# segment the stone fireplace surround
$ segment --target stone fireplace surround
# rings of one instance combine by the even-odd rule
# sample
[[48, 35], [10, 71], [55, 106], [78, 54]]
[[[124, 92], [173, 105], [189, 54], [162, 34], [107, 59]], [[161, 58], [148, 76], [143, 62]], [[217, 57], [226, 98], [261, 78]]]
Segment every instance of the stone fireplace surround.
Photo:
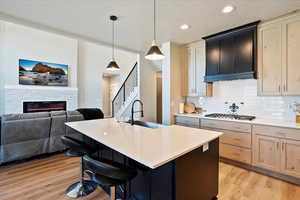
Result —
[[34, 101], [67, 101], [67, 110], [76, 110], [78, 107], [78, 88], [64, 87], [40, 86], [35, 86], [13, 85], [6, 85], [3, 92], [4, 102], [3, 100], [4, 106], [4, 114], [12, 114], [23, 113], [23, 102]]

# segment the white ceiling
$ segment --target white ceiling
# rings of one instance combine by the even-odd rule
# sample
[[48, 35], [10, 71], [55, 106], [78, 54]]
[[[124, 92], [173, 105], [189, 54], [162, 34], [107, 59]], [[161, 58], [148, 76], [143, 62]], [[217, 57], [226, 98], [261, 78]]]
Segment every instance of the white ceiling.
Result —
[[[153, 10], [152, 12], [153, 4], [152, 0], [0, 0], [0, 13], [41, 25], [100, 41], [106, 43], [111, 43], [111, 26], [109, 22], [109, 16], [113, 14], [120, 17], [117, 27], [117, 42], [119, 46], [136, 51], [145, 51], [150, 44], [153, 38]], [[171, 40], [180, 43], [186, 43], [198, 40], [203, 36], [231, 28], [261, 19], [266, 19], [278, 16], [300, 8], [300, 0], [157, 0], [158, 14], [158, 39], [160, 43]], [[225, 15], [221, 12], [222, 8], [228, 4], [232, 4], [237, 8], [233, 13]], [[186, 31], [179, 30], [179, 26], [184, 23], [188, 24], [192, 27]]]

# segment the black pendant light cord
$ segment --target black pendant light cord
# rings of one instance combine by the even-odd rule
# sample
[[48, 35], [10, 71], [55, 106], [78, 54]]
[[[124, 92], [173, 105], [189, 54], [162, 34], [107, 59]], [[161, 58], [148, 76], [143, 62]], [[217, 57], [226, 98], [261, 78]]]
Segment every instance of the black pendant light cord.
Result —
[[115, 38], [114, 29], [114, 25], [115, 21], [113, 19], [112, 22], [112, 59], [115, 60], [114, 51], [114, 47], [115, 49], [114, 44], [115, 41], [113, 40], [115, 40], [114, 36]]
[[154, 10], [153, 8], [154, 12], [153, 14], [154, 20], [154, 30], [153, 28], [154, 32], [154, 40], [156, 43], [156, 0], [154, 0]]
[[114, 58], [115, 54], [114, 55], [115, 48], [115, 20], [116, 22], [118, 18], [117, 17], [117, 16], [112, 15], [111, 17], [110, 15], [110, 19], [112, 22], [112, 58], [114, 61], [115, 57]]

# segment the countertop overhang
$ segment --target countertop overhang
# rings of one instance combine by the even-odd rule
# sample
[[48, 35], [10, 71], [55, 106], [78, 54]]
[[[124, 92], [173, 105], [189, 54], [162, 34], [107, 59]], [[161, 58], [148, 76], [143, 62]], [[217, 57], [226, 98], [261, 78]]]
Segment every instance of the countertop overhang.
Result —
[[224, 121], [228, 121], [241, 123], [245, 123], [253, 125], [262, 125], [278, 127], [285, 128], [300, 129], [300, 123], [293, 122], [289, 121], [280, 120], [272, 119], [256, 118], [256, 119], [250, 121], [248, 120], [237, 120], [233, 119], [219, 118], [205, 117], [205, 115], [203, 114], [189, 114], [185, 113], [181, 114], [178, 113], [174, 115], [176, 116], [191, 117], [193, 118], [206, 119]]
[[201, 129], [192, 128], [174, 125], [153, 129], [135, 125], [132, 126], [127, 123], [120, 123], [112, 118], [107, 119], [91, 120], [86, 121], [70, 122], [66, 123], [67, 126], [74, 129], [79, 132], [130, 158], [150, 168], [154, 169], [163, 165], [210, 142], [220, 137], [223, 133]]

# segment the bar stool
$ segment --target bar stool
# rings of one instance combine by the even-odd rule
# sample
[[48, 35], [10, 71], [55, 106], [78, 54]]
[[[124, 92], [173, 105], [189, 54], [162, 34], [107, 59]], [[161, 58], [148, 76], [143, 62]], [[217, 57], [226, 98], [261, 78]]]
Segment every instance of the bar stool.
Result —
[[80, 181], [73, 184], [67, 188], [65, 192], [66, 196], [70, 197], [71, 198], [77, 198], [81, 197], [86, 196], [92, 192], [97, 188], [97, 184], [93, 181], [88, 180], [84, 180], [83, 155], [89, 155], [95, 153], [97, 150], [78, 140], [71, 137], [66, 136], [62, 136], [61, 139], [63, 144], [67, 146], [69, 149], [67, 152], [67, 156], [72, 157], [80, 157]]
[[116, 187], [125, 184], [131, 180], [137, 175], [137, 171], [134, 169], [125, 166], [119, 163], [114, 162], [101, 159], [102, 160], [96, 160], [87, 155], [86, 154], [83, 158], [84, 165], [86, 170], [85, 172], [90, 176], [92, 180], [101, 186], [108, 187], [110, 188], [110, 194], [111, 200], [116, 200]]

